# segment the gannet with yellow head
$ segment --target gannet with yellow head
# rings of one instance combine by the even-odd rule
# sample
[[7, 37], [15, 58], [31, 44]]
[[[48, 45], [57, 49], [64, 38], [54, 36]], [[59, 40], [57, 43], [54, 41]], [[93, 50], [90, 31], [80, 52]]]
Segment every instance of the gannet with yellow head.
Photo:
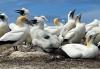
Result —
[[[25, 8], [21, 8], [22, 9], [16, 10], [16, 13], [19, 13], [20, 15], [19, 18], [17, 18], [18, 19], [17, 21], [19, 21], [20, 20], [20, 16], [25, 16], [26, 18], [28, 18], [29, 10]], [[16, 24], [14, 23], [10, 23], [9, 26], [11, 30], [15, 30], [19, 28], [19, 26], [21, 27], [21, 23], [20, 22], [16, 22]], [[20, 23], [20, 24], [19, 24]], [[19, 25], [19, 26], [18, 26]]]
[[59, 18], [54, 18], [54, 22], [53, 20], [55, 26], [62, 26], [64, 24], [61, 23]]
[[80, 44], [73, 44], [75, 43], [71, 44], [68, 44], [61, 46], [62, 51], [66, 53], [65, 57], [67, 55], [71, 58], [96, 58], [94, 57], [98, 56], [99, 52], [99, 50], [97, 46], [93, 43], [94, 40], [97, 35], [98, 34], [93, 34], [95, 35], [90, 35], [90, 36], [86, 38], [86, 45]]
[[61, 23], [59, 18], [54, 18], [53, 22], [55, 26], [49, 26], [45, 27], [45, 31], [46, 30], [52, 34], [59, 35], [61, 30], [63, 26], [63, 24]]
[[27, 16], [21, 16], [17, 18], [16, 24], [19, 28], [15, 30], [13, 30], [9, 32], [8, 32], [1, 37], [0, 40], [0, 45], [5, 44], [13, 44], [14, 50], [16, 50], [17, 52], [18, 48], [17, 50], [17, 45], [21, 43], [26, 39], [28, 33], [29, 33], [28, 29], [29, 31], [29, 25], [32, 25], [32, 23], [28, 21], [29, 20], [25, 17]]

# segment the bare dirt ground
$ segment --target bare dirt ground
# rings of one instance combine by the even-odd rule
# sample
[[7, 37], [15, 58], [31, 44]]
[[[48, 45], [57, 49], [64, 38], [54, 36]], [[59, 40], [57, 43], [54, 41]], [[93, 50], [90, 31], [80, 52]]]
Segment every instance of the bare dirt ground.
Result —
[[26, 57], [21, 57], [13, 58], [9, 57], [10, 54], [14, 52], [12, 47], [9, 47], [9, 45], [5, 47], [0, 47], [0, 55], [1, 53], [0, 58], [0, 69], [100, 69], [100, 55], [98, 56], [94, 59], [76, 59], [64, 58], [52, 59], [50, 55], [43, 55], [39, 56], [35, 55], [37, 54]]

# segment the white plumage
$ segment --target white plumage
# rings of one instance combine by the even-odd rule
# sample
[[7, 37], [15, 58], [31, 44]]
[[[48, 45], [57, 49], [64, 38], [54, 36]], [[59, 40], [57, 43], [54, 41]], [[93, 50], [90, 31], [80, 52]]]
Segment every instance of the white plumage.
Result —
[[81, 15], [79, 16], [77, 16], [76, 21], [76, 27], [72, 29], [69, 31], [68, 32], [65, 36], [65, 39], [69, 40], [68, 41], [68, 43], [80, 43], [81, 41], [85, 36], [86, 28], [85, 29], [85, 24], [81, 23], [80, 24]]
[[87, 41], [87, 45], [77, 44], [67, 44], [61, 47], [61, 48], [66, 54], [67, 55], [72, 58], [93, 58], [97, 56], [99, 52], [98, 48], [94, 43], [93, 45], [94, 36], [91, 35], [91, 36], [87, 38], [86, 43]]

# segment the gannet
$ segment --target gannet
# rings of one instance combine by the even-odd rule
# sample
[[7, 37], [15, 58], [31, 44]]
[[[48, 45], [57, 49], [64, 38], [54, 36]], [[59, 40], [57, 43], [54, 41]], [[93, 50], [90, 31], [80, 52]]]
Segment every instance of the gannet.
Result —
[[28, 33], [30, 32], [28, 32], [29, 30], [29, 24], [31, 24], [31, 22], [29, 22], [27, 18], [25, 16], [21, 16], [17, 18], [16, 25], [20, 26], [19, 27], [18, 29], [10, 31], [11, 32], [8, 32], [1, 37], [0, 40], [0, 45], [7, 44], [13, 44], [14, 50], [17, 51], [18, 49], [17, 50], [17, 45], [22, 43], [26, 38]]
[[76, 24], [75, 25], [75, 20], [76, 18], [74, 14], [75, 12], [75, 10], [71, 11], [70, 11], [68, 15], [68, 21], [64, 26], [60, 33], [59, 38], [62, 42], [64, 38], [63, 38], [66, 34], [67, 32], [74, 28], [75, 28]]
[[98, 55], [99, 51], [98, 48], [93, 42], [95, 38], [96, 34], [94, 35], [92, 35], [86, 38], [86, 45], [80, 44], [74, 44], [74, 43], [72, 44], [68, 44], [61, 46], [61, 48], [66, 54], [67, 55], [71, 58], [94, 58]]
[[44, 28], [44, 29], [52, 34], [57, 35], [59, 35], [64, 25], [61, 23], [59, 18], [54, 18], [53, 22], [55, 26], [48, 26]]
[[81, 15], [80, 15], [76, 17], [76, 27], [72, 29], [69, 31], [68, 32], [65, 36], [64, 39], [65, 39], [69, 42], [67, 43], [80, 43], [81, 41], [85, 36], [86, 28], [85, 29], [85, 24], [84, 24], [80, 22], [81, 18]]
[[52, 34], [45, 30], [40, 28], [38, 25], [39, 25], [37, 20], [34, 24], [34, 21], [32, 21], [34, 25], [31, 29], [30, 32], [32, 38], [32, 42], [33, 46], [35, 46], [39, 47], [44, 51], [49, 53], [50, 52], [55, 49], [59, 47], [61, 43], [60, 42], [57, 36], [56, 35], [52, 35]]
[[[28, 9], [24, 8], [20, 9], [15, 11], [21, 15], [19, 16], [24, 16], [28, 18], [29, 19], [29, 17], [28, 17], [30, 12]], [[19, 27], [18, 24], [12, 23], [11, 22], [9, 26], [11, 30], [15, 30], [20, 28]], [[30, 33], [29, 33], [25, 41], [25, 44], [31, 44], [32, 40], [31, 39]], [[30, 29], [32, 26], [33, 25], [29, 25]], [[30, 32], [30, 31], [29, 30], [29, 32]]]
[[0, 13], [0, 37], [1, 37], [6, 33], [9, 31], [10, 31], [7, 20], [8, 18], [8, 16], [4, 13]]

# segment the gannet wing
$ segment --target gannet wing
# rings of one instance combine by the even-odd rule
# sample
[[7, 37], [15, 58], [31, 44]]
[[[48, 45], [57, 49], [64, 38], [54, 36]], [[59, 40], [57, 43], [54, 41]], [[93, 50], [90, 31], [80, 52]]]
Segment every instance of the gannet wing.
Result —
[[13, 23], [9, 24], [9, 27], [12, 31], [17, 30], [20, 28], [20, 27]]
[[0, 41], [18, 41], [24, 34], [24, 32], [22, 31], [11, 31], [3, 35], [0, 39]]
[[69, 39], [73, 37], [75, 34], [75, 29], [70, 30], [65, 36], [65, 39]]

